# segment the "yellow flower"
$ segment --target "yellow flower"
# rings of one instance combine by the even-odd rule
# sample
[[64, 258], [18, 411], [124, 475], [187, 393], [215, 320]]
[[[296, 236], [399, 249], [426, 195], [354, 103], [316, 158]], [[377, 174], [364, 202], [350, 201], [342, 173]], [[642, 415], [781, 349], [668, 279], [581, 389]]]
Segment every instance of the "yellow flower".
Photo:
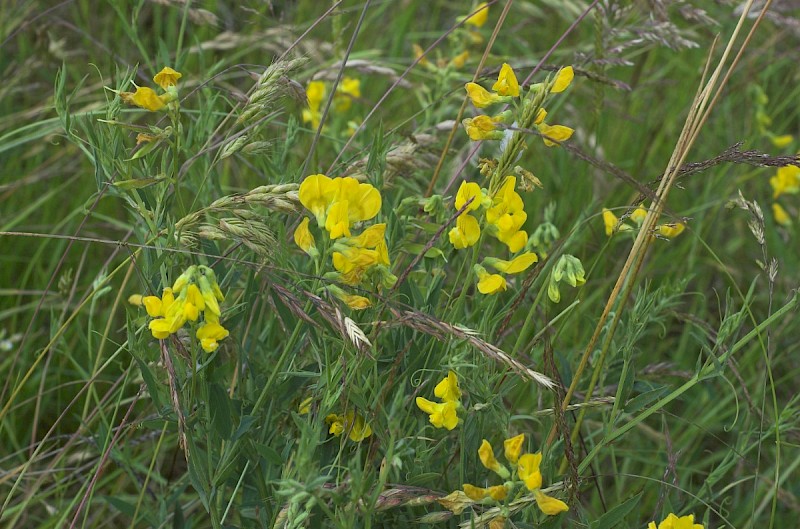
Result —
[[178, 81], [183, 75], [170, 67], [164, 67], [161, 71], [154, 76], [153, 81], [157, 84], [164, 90], [172, 86], [176, 86]]
[[539, 489], [542, 485], [542, 477], [539, 469], [543, 455], [539, 452], [534, 454], [527, 453], [518, 458], [518, 475], [528, 489], [532, 491]]
[[313, 401], [313, 397], [308, 397], [301, 401], [298, 407], [298, 413], [301, 415], [309, 414], [311, 410], [311, 405]]
[[144, 297], [140, 294], [133, 294], [128, 297], [128, 303], [135, 306], [139, 307], [143, 305], [143, 301]]
[[151, 321], [148, 326], [154, 338], [159, 339], [164, 339], [169, 337], [172, 333], [170, 329], [171, 327], [170, 323], [164, 318], [159, 318]]
[[157, 95], [155, 91], [148, 87], [137, 87], [136, 92], [132, 93], [128, 92], [119, 92], [121, 99], [128, 104], [132, 104], [150, 111], [158, 111], [163, 109], [168, 102], [172, 100], [172, 96], [168, 94]]
[[344, 415], [330, 414], [325, 418], [325, 422], [330, 425], [329, 432], [335, 436], [339, 436], [343, 433], [347, 432], [350, 439], [355, 442], [360, 442], [370, 436], [372, 432], [370, 425], [366, 423], [363, 417], [352, 411], [347, 411]]
[[485, 140], [499, 140], [503, 138], [503, 131], [497, 129], [497, 124], [502, 120], [498, 118], [494, 118], [484, 115], [480, 115], [474, 118], [467, 118], [461, 121], [470, 139], [474, 141]]
[[385, 235], [386, 223], [378, 223], [370, 226], [357, 236], [341, 241], [348, 245], [363, 248], [375, 248], [382, 243], [385, 243]]
[[507, 100], [507, 98], [504, 98], [495, 93], [490, 92], [478, 84], [473, 82], [470, 82], [465, 84], [466, 91], [474, 106], [478, 108], [484, 108], [493, 104]]
[[420, 46], [417, 43], [412, 44], [412, 48], [414, 55], [414, 59], [419, 59], [418, 64], [422, 66], [426, 66], [430, 65], [430, 61], [424, 56], [424, 49]]
[[345, 112], [350, 108], [353, 100], [361, 97], [360, 84], [360, 79], [344, 76], [337, 87], [335, 95], [335, 110], [338, 112]]
[[371, 301], [367, 298], [363, 296], [353, 294], [349, 294], [334, 285], [332, 285], [327, 287], [331, 293], [350, 307], [355, 310], [362, 310], [371, 306]]
[[479, 208], [483, 199], [483, 194], [480, 187], [477, 183], [462, 181], [455, 199], [455, 206], [456, 210], [461, 210], [470, 199], [474, 199], [465, 210], [465, 212], [469, 212]]
[[481, 2], [476, 8], [471, 11], [473, 14], [469, 16], [464, 19], [464, 25], [470, 25], [474, 27], [481, 27], [487, 22], [489, 10], [487, 6], [487, 2]]
[[[511, 253], [519, 252], [527, 243], [528, 238], [527, 233], [523, 230], [515, 230], [517, 231], [501, 232], [497, 234], [497, 238], [506, 245]], [[524, 217], [517, 216], [517, 218], [524, 222]]]
[[437, 428], [445, 428], [452, 431], [458, 424], [457, 407], [457, 403], [453, 401], [438, 403], [430, 401], [422, 397], [417, 397], [415, 401], [417, 406], [424, 412], [429, 414], [429, 420], [432, 425]]
[[792, 165], [783, 167], [777, 169], [776, 175], [769, 179], [774, 192], [773, 198], [777, 198], [781, 195], [786, 193], [793, 194], [800, 192], [800, 167]]
[[487, 489], [464, 483], [463, 486], [464, 493], [472, 500], [476, 501], [480, 501], [487, 497], [488, 493]]
[[671, 513], [656, 527], [655, 521], [648, 524], [648, 529], [704, 529], [702, 524], [694, 524], [694, 515], [689, 515], [681, 517], [680, 518]]
[[666, 223], [668, 224], [663, 224], [656, 227], [656, 230], [658, 234], [669, 239], [675, 238], [683, 232], [686, 226], [682, 223]]
[[447, 402], [453, 401], [458, 402], [462, 395], [461, 391], [458, 385], [458, 379], [456, 373], [449, 371], [447, 376], [440, 381], [434, 388], [434, 395], [444, 401]]
[[792, 221], [789, 215], [786, 211], [781, 205], [777, 203], [772, 204], [773, 215], [776, 223], [782, 226], [787, 227], [791, 225]]
[[301, 204], [313, 214], [314, 214], [317, 220], [318, 226], [325, 227], [326, 215], [328, 209], [336, 197], [338, 190], [332, 179], [322, 174], [314, 174], [306, 177], [300, 185], [298, 194]]
[[478, 450], [479, 459], [484, 467], [496, 473], [504, 479], [506, 479], [511, 476], [508, 470], [496, 460], [493, 450], [490, 444], [487, 440], [483, 439], [481, 445]]
[[198, 328], [196, 334], [196, 338], [201, 341], [201, 346], [205, 352], [212, 352], [218, 348], [218, 342], [229, 335], [229, 331], [223, 327], [218, 323], [211, 323], [207, 322]]
[[349, 247], [340, 252], [334, 252], [332, 255], [332, 261], [335, 269], [342, 274], [347, 274], [357, 270], [365, 270], [370, 267], [377, 264], [385, 264], [383, 260], [385, 256], [383, 252], [377, 249], [373, 250], [356, 247]]
[[631, 213], [630, 218], [635, 223], [640, 226], [644, 220], [647, 214], [647, 210], [643, 206], [639, 206], [638, 208]]
[[793, 140], [793, 136], [789, 134], [784, 135], [776, 136], [771, 136], [770, 139], [773, 144], [776, 148], [783, 148], [791, 144]]
[[525, 434], [520, 434], [514, 437], [504, 440], [504, 452], [506, 460], [513, 464], [517, 463], [521, 453], [525, 438]]
[[574, 72], [572, 66], [568, 66], [559, 70], [554, 84], [551, 90], [551, 93], [558, 93], [562, 92], [568, 88], [572, 81], [574, 77]]
[[526, 252], [509, 261], [493, 258], [489, 258], [485, 259], [484, 263], [506, 274], [515, 274], [524, 271], [534, 263], [538, 262], [538, 256], [534, 253], [530, 252]]
[[375, 187], [367, 183], [361, 183], [353, 177], [345, 177], [343, 178], [335, 178], [332, 183], [336, 188], [336, 200], [346, 200], [349, 202], [348, 217], [351, 223], [361, 222], [374, 218], [379, 212], [382, 205], [382, 201], [380, 193]]
[[549, 147], [557, 145], [559, 144], [555, 142], [563, 142], [569, 139], [572, 135], [574, 131], [572, 128], [561, 125], [549, 125], [545, 123], [542, 123], [536, 126], [542, 135], [544, 144]]
[[305, 216], [301, 222], [295, 230], [293, 235], [296, 245], [302, 249], [307, 254], [313, 257], [319, 254], [315, 244], [315, 239], [309, 229], [309, 223], [310, 219]]
[[507, 282], [500, 274], [489, 274], [484, 268], [479, 265], [475, 265], [476, 274], [478, 278], [478, 282], [477, 286], [480, 293], [487, 295], [492, 295], [507, 289]]
[[320, 81], [310, 81], [306, 89], [306, 93], [309, 109], [304, 109], [302, 115], [303, 121], [311, 123], [312, 128], [318, 128], [320, 123], [321, 115], [320, 109], [322, 101], [325, 99], [326, 89], [324, 82]]
[[602, 214], [605, 230], [606, 235], [610, 237], [614, 233], [618, 231], [623, 231], [632, 230], [631, 226], [624, 224], [619, 224], [619, 219], [614, 213], [607, 209], [603, 208]]
[[542, 512], [547, 515], [552, 516], [569, 510], [568, 506], [562, 501], [556, 498], [546, 495], [537, 489], [534, 492], [535, 501]]
[[335, 239], [343, 236], [350, 237], [350, 233], [349, 206], [349, 202], [346, 200], [334, 202], [329, 209], [327, 215], [325, 223], [325, 227], [328, 231], [331, 239]]
[[456, 219], [456, 226], [449, 231], [449, 239], [455, 249], [464, 249], [472, 246], [477, 243], [480, 237], [480, 227], [477, 219], [469, 214], [463, 213]]
[[512, 68], [506, 63], [504, 63], [498, 75], [498, 79], [491, 88], [501, 96], [505, 96], [518, 97], [520, 93], [520, 88], [516, 77]]
[[470, 55], [468, 51], [463, 51], [463, 52], [454, 57], [450, 62], [450, 65], [454, 67], [455, 69], [459, 69], [463, 68]]

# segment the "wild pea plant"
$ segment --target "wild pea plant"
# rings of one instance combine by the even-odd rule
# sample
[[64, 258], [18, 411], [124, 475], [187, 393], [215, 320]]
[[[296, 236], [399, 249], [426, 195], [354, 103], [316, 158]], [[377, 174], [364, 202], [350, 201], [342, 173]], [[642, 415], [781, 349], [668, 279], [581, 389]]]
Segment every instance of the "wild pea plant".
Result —
[[[62, 237], [62, 222], [48, 216], [50, 240], [114, 249], [105, 259], [59, 260], [41, 273], [49, 255], [43, 245], [6, 295], [22, 299], [30, 289], [44, 289], [39, 305], [21, 304], [1, 312], [0, 349], [17, 351], [2, 364], [7, 377], [0, 417], [8, 438], [0, 519], [11, 527], [490, 527], [562, 527], [684, 529], [790, 524], [797, 509], [791, 476], [798, 462], [793, 320], [797, 296], [790, 272], [798, 257], [791, 244], [800, 174], [797, 156], [756, 149], [792, 150], [797, 113], [783, 121], [760, 84], [737, 96], [723, 93], [752, 49], [737, 39], [745, 26], [764, 32], [763, 16], [749, 23], [745, 8], [722, 49], [671, 56], [660, 72], [646, 58], [696, 46], [694, 27], [675, 26], [664, 2], [646, 16], [619, 2], [565, 3], [557, 7], [528, 2], [480, 2], [452, 9], [437, 2], [347, 3], [270, 6], [271, 28], [221, 32], [223, 6], [113, 6], [111, 24], [138, 45], [96, 69], [97, 83], [62, 49], [51, 121], [78, 175], [74, 198], [64, 188], [42, 200], [67, 203], [93, 230]], [[731, 130], [713, 119], [730, 96], [753, 100], [753, 124], [733, 139], [761, 141], [750, 149], [697, 143], [707, 129]], [[140, 36], [137, 21], [149, 11], [174, 10], [161, 42]], [[555, 16], [565, 27], [526, 42], [516, 21], [550, 20]], [[25, 212], [4, 224], [4, 240], [34, 244], [37, 225], [18, 230]], [[686, 4], [679, 15], [711, 25], [709, 13]], [[750, 166], [752, 175], [734, 179], [712, 174]], [[253, 47], [270, 52], [270, 61], [246, 62]], [[647, 86], [668, 82], [681, 87], [654, 95]], [[46, 168], [62, 154], [42, 162], [33, 148], [28, 159]], [[34, 326], [46, 308], [50, 326]], [[776, 78], [795, 64], [775, 64]], [[634, 76], [619, 71], [638, 60]], [[76, 1], [80, 21], [89, 4]]]

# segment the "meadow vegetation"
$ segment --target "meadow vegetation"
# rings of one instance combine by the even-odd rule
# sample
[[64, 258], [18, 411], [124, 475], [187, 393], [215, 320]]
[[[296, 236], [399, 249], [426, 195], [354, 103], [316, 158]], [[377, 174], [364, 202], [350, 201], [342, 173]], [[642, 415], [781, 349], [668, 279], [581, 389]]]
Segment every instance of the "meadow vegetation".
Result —
[[69, 1], [0, 3], [0, 198], [0, 526], [12, 528], [234, 528], [367, 527], [743, 529], [796, 527], [800, 508], [800, 428], [797, 300], [800, 171], [797, 54], [800, 12], [790, 1], [495, 0], [490, 2], [402, 0], [190, 1]]

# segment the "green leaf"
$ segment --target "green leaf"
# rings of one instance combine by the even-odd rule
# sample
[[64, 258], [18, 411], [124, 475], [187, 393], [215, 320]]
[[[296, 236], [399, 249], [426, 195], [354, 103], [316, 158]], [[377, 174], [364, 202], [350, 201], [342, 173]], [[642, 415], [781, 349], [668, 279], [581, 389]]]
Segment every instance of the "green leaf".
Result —
[[157, 183], [166, 179], [162, 176], [160, 177], [153, 177], [137, 179], [132, 179], [113, 182], [112, 185], [118, 188], [126, 190], [135, 189], [139, 189], [144, 188]]
[[643, 492], [639, 492], [638, 494], [613, 508], [606, 513], [593, 523], [590, 524], [591, 529], [612, 529], [628, 525], [620, 525], [624, 519], [639, 503]]
[[209, 405], [211, 413], [212, 424], [219, 436], [223, 439], [229, 439], [233, 430], [233, 422], [232, 418], [233, 412], [228, 395], [224, 388], [218, 384], [209, 384]]

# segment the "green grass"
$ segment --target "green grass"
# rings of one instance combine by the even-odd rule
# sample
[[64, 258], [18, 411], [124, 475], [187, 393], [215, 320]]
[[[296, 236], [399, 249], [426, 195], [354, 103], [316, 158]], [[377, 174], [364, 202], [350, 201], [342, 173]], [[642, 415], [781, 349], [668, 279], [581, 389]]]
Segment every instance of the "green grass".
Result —
[[[739, 19], [731, 6], [696, 1], [710, 19], [687, 18], [677, 5], [650, 12], [644, 3], [602, 2], [570, 30], [591, 2], [513, 2], [493, 39], [506, 2], [496, 1], [474, 40], [457, 19], [470, 13], [469, 2], [106, 2], [0, 4], [3, 82], [0, 86], [0, 396], [0, 524], [5, 527], [482, 527], [506, 517], [505, 527], [643, 528], [671, 513], [693, 516], [707, 528], [792, 527], [800, 510], [796, 341], [798, 195], [773, 196], [770, 178], [794, 160], [798, 140], [777, 148], [769, 137], [798, 133], [795, 13], [776, 10], [759, 25], [684, 162], [705, 162], [672, 185], [659, 222], [685, 222], [686, 230], [674, 239], [655, 238], [618, 298], [614, 290], [639, 230], [606, 236], [601, 209], [630, 214], [642, 189], [649, 207], [683, 129], [707, 62], [714, 69]], [[499, 142], [485, 141], [478, 151], [455, 120], [485, 113], [464, 102], [463, 84], [472, 81], [488, 48], [478, 81], [488, 89], [505, 61], [522, 81], [566, 32], [531, 81], [545, 84], [561, 66], [574, 65], [577, 74], [569, 90], [546, 98], [547, 122], [576, 129], [564, 146], [547, 148], [533, 130], [520, 135], [527, 146], [505, 172], [479, 171], [478, 158], [501, 159]], [[529, 244], [540, 260], [493, 296], [478, 293], [476, 263], [513, 255], [484, 228], [478, 245], [456, 251], [447, 236], [455, 221], [454, 197], [463, 179], [493, 190], [517, 165], [534, 174], [543, 186], [522, 192]], [[381, 194], [381, 211], [351, 232], [384, 222], [391, 265], [355, 286], [337, 282], [330, 255], [336, 248], [298, 198], [298, 184], [315, 173], [370, 182]], [[191, 322], [162, 341], [153, 338], [146, 309], [128, 301], [131, 294], [158, 295], [192, 265], [211, 266], [225, 295], [220, 322], [230, 333], [213, 353], [203, 350]], [[504, 483], [481, 464], [477, 450], [485, 438], [503, 465], [503, 439], [525, 433], [524, 452], [542, 452], [543, 490], [569, 504], [569, 512], [546, 517], [519, 484], [504, 502], [460, 500], [463, 512], [444, 498], [467, 483], [483, 487]], [[151, 78], [165, 65], [182, 72], [175, 101], [156, 113], [125, 104], [114, 92], [156, 86]], [[433, 427], [414, 399], [435, 399], [434, 387], [452, 369], [463, 393], [454, 430]], [[324, 80], [323, 114], [335, 80], [344, 76], [361, 79], [358, 97], [335, 96], [320, 133], [302, 118], [310, 81]], [[326, 416], [356, 411], [372, 429], [361, 442], [330, 434]], [[561, 302], [553, 303], [547, 289], [567, 255], [581, 260], [586, 284], [559, 283]], [[296, 247], [292, 234], [307, 215], [321, 256], [315, 260]], [[371, 307], [356, 312], [332, 294], [331, 285], [370, 299]], [[771, 209], [775, 201], [787, 210], [795, 225], [779, 226]], [[414, 65], [413, 44], [434, 45], [425, 64]], [[535, 381], [527, 369], [556, 381], [552, 390]], [[139, 131], [162, 138], [136, 147]], [[470, 53], [463, 66], [450, 63], [464, 50]], [[570, 388], [570, 412], [559, 412]], [[484, 218], [487, 203], [471, 214]]]

